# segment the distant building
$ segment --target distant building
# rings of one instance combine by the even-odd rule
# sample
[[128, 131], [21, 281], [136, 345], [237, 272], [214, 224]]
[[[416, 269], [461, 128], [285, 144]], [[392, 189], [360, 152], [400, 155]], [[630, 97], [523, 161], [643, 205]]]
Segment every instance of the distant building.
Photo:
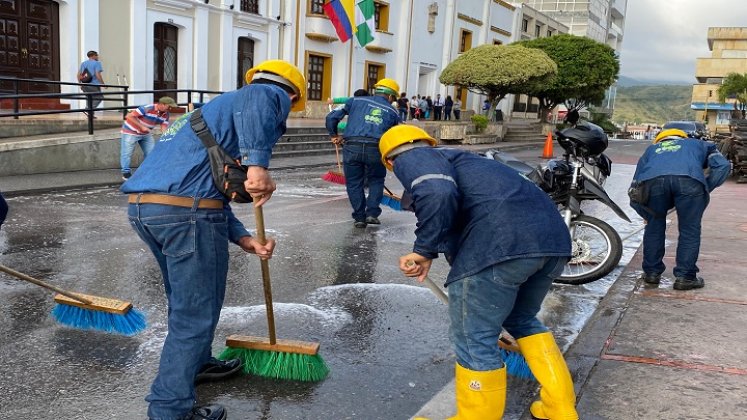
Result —
[[731, 112], [734, 108], [734, 99], [728, 99], [726, 103], [720, 103], [718, 99], [718, 90], [724, 78], [730, 73], [747, 74], [747, 27], [712, 27], [708, 29], [707, 39], [711, 57], [696, 59], [695, 77], [698, 83], [694, 84], [690, 108], [696, 111], [696, 118], [700, 121], [707, 121], [707, 125], [710, 132], [727, 132]]

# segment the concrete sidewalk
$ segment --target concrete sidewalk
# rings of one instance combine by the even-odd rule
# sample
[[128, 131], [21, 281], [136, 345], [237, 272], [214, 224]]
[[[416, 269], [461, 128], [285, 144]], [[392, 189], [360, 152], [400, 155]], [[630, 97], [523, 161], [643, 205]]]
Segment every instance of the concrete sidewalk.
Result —
[[[655, 419], [743, 419], [747, 416], [747, 292], [747, 188], [730, 179], [714, 192], [703, 220], [701, 249], [698, 265], [706, 284], [704, 289], [674, 292], [672, 271], [677, 243], [677, 215], [670, 215], [665, 262], [668, 268], [659, 287], [649, 287], [640, 280], [642, 249], [638, 251], [609, 291], [565, 355], [573, 377], [578, 398], [577, 407], [580, 419], [650, 420]], [[453, 381], [416, 414], [442, 420], [455, 413]], [[532, 419], [527, 410], [520, 419]]]

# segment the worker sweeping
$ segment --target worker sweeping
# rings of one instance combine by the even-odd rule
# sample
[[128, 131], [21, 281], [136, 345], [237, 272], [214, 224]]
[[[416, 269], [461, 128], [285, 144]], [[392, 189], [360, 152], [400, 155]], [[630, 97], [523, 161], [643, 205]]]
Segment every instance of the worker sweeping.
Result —
[[449, 299], [450, 337], [456, 353], [456, 419], [472, 419], [489, 420], [502, 418], [506, 399], [506, 369], [497, 342], [503, 327], [515, 338], [533, 374], [541, 385], [540, 400], [533, 403], [530, 409], [533, 416], [542, 419], [577, 419], [573, 382], [562, 355], [552, 335], [536, 316], [553, 280], [561, 273], [571, 254], [571, 243], [568, 230], [554, 204], [543, 191], [505, 165], [462, 150], [431, 147], [437, 142], [423, 130], [412, 125], [399, 125], [388, 130], [379, 142], [383, 163], [397, 176], [405, 190], [403, 201], [413, 208], [417, 219], [413, 252], [400, 256], [399, 267], [406, 276], [424, 280], [434, 259], [442, 252], [451, 266], [446, 283]]
[[168, 303], [168, 332], [163, 346], [158, 373], [146, 399], [149, 403], [148, 416], [153, 419], [226, 419], [226, 410], [219, 404], [196, 406], [195, 382], [226, 378], [241, 371], [241, 360], [220, 361], [211, 356], [211, 349], [225, 294], [230, 241], [263, 259], [271, 258], [275, 243], [272, 239], [265, 242], [252, 237], [232, 212], [228, 201], [250, 202], [254, 197], [256, 207], [264, 204], [274, 192], [275, 184], [267, 170], [273, 147], [286, 130], [286, 120], [290, 111], [304, 110], [306, 101], [306, 79], [295, 66], [280, 60], [269, 60], [254, 67], [246, 73], [247, 85], [237, 90], [220, 95], [189, 115], [174, 122], [133, 176], [120, 189], [129, 195], [128, 217], [132, 226], [154, 255], [161, 269]]
[[[333, 143], [343, 145], [343, 166], [347, 192], [353, 211], [352, 215], [355, 228], [365, 228], [368, 224], [375, 225], [380, 224], [379, 216], [381, 212], [380, 203], [382, 199], [386, 172], [379, 154], [379, 140], [384, 132], [400, 122], [398, 113], [390, 104], [399, 93], [399, 86], [394, 80], [385, 78], [378, 81], [374, 87], [374, 96], [358, 96], [349, 99], [342, 108], [329, 113], [326, 118], [326, 127]], [[338, 123], [348, 114], [348, 122], [343, 136], [338, 135]], [[364, 189], [367, 180], [368, 185], [368, 197], [366, 197]]]

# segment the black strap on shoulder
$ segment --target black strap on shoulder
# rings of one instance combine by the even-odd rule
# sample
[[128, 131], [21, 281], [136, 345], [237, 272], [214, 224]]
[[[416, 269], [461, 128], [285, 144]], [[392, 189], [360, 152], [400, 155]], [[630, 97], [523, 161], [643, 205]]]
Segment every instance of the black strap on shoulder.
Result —
[[190, 123], [191, 127], [195, 133], [202, 142], [205, 147], [209, 148], [218, 144], [215, 139], [201, 115], [201, 109], [196, 109], [190, 117]]

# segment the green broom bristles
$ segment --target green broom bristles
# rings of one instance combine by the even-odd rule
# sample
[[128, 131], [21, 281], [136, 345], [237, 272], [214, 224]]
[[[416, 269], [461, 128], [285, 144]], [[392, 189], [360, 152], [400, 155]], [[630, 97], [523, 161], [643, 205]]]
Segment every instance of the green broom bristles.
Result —
[[323, 380], [329, 374], [329, 368], [319, 354], [313, 355], [251, 349], [227, 347], [219, 356], [219, 360], [240, 359], [245, 373], [268, 378], [312, 382]]

